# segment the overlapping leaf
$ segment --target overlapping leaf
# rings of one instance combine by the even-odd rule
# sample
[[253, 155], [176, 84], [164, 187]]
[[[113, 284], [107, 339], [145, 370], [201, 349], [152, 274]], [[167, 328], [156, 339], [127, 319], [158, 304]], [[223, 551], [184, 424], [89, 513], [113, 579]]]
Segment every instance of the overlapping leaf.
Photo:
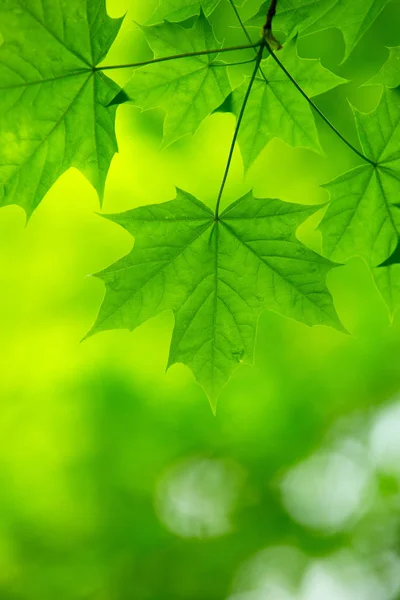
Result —
[[[226, 67], [214, 68], [215, 54], [189, 57], [164, 64], [155, 64], [137, 69], [124, 90], [133, 103], [144, 110], [161, 106], [166, 112], [164, 127], [164, 144], [169, 144], [185, 135], [194, 133], [202, 121], [223, 102], [231, 90]], [[215, 49], [220, 46], [206, 17], [202, 12], [191, 29], [187, 29], [179, 25], [166, 22], [160, 25], [142, 27], [148, 42], [157, 57], [196, 52]]]
[[[364, 256], [372, 268], [379, 288], [393, 310], [400, 302], [400, 157], [397, 144], [400, 136], [400, 49], [394, 48], [386, 65], [373, 81], [387, 85], [377, 110], [370, 116], [355, 112], [361, 145], [367, 162], [327, 185], [332, 199], [321, 225], [327, 259], [310, 250], [296, 239], [296, 229], [316, 208], [245, 195], [216, 218], [213, 212], [189, 194], [179, 191], [176, 201], [136, 209], [111, 218], [135, 236], [134, 251], [98, 275], [107, 286], [106, 296], [92, 333], [113, 328], [134, 328], [163, 310], [174, 311], [175, 321], [168, 364], [181, 362], [189, 366], [215, 406], [217, 395], [239, 363], [252, 361], [258, 316], [265, 308], [310, 325], [325, 324], [341, 329], [325, 280], [330, 268], [354, 255]], [[121, 21], [108, 18], [103, 0], [2, 0], [0, 7], [0, 204], [18, 203], [31, 213], [59, 176], [71, 166], [79, 168], [102, 194], [110, 161], [116, 149], [114, 125], [118, 87], [96, 68], [106, 55], [117, 34]], [[249, 167], [272, 137], [279, 137], [290, 145], [319, 149], [317, 132], [309, 103], [271, 56], [263, 60], [248, 97], [249, 79], [232, 92], [225, 64], [217, 60], [220, 46], [207, 19], [220, 0], [161, 0], [152, 21], [165, 22], [142, 28], [156, 58], [168, 57], [168, 62], [151, 64], [137, 69], [123, 92], [142, 110], [161, 108], [165, 110], [164, 145], [196, 131], [202, 121], [230, 96], [232, 111], [239, 116], [246, 96], [247, 102], [239, 134], [239, 142], [245, 166]], [[278, 56], [308, 97], [324, 93], [344, 81], [322, 67], [319, 61], [298, 58], [294, 34], [339, 26], [346, 40], [346, 57], [386, 5], [388, 0], [280, 0], [273, 29], [283, 29], [292, 37]], [[264, 23], [269, 1], [260, 8], [260, 25]], [[191, 28], [175, 21], [195, 17]], [[205, 53], [200, 56], [187, 56], [195, 52]]]
[[151, 19], [151, 22], [161, 22], [165, 19], [171, 22], [175, 22], [182, 21], [195, 15], [199, 15], [202, 10], [206, 16], [209, 16], [214, 10], [221, 0], [161, 0], [156, 10]]
[[0, 204], [20, 204], [30, 214], [60, 175], [71, 166], [77, 167], [85, 174], [101, 196], [111, 159], [117, 148], [114, 129], [116, 107], [106, 107], [118, 91], [117, 85], [99, 72], [92, 69], [104, 59], [120, 28], [121, 20], [108, 18], [103, 0], [3, 0], [0, 4], [0, 35], [3, 40], [0, 51]]
[[400, 47], [391, 47], [390, 50], [390, 54], [388, 59], [385, 63], [380, 71], [370, 82], [372, 84], [382, 84], [390, 88], [394, 88], [400, 86]]
[[[156, 9], [150, 20], [151, 23], [158, 23], [164, 20], [171, 22], [175, 22], [182, 21], [194, 16], [199, 15], [202, 10], [206, 16], [209, 16], [221, 2], [221, 0], [160, 0], [159, 4]], [[243, 0], [234, 0], [234, 4], [238, 6], [243, 5]]]
[[331, 202], [321, 225], [326, 254], [335, 260], [344, 261], [353, 256], [358, 255], [364, 257], [372, 267], [377, 267], [383, 263], [388, 266], [374, 268], [374, 276], [383, 295], [392, 311], [400, 302], [400, 270], [397, 250], [399, 243], [400, 221], [400, 157], [399, 148], [400, 128], [400, 88], [392, 90], [385, 89], [378, 107], [373, 114], [355, 113], [361, 144], [366, 155], [376, 162], [376, 166], [366, 164], [350, 171], [326, 186], [331, 195]]
[[267, 308], [310, 325], [323, 324], [341, 327], [325, 282], [326, 276], [333, 264], [301, 244], [295, 234], [297, 228], [316, 208], [268, 199], [255, 199], [250, 193], [229, 207], [217, 222], [211, 210], [187, 193], [179, 191], [177, 199], [166, 203], [136, 209], [111, 218], [129, 231], [135, 238], [134, 251], [98, 275], [106, 284], [106, 297], [92, 333], [115, 328], [133, 329], [156, 314], [171, 309], [176, 317], [168, 365], [181, 362], [189, 366], [214, 405], [219, 392], [239, 363], [252, 361], [258, 314]]
[[[297, 33], [310, 33], [330, 28], [337, 28], [341, 30], [346, 44], [345, 57], [349, 55], [364, 34], [374, 22], [390, 0], [279, 0], [276, 15], [274, 19], [274, 30], [283, 30], [289, 37]], [[270, 4], [268, 0], [261, 5], [259, 12], [247, 24], [262, 26]]]
[[[247, 169], [271, 139], [277, 137], [294, 147], [307, 147], [319, 152], [320, 146], [313, 114], [309, 104], [296, 88], [272, 57], [268, 57], [261, 65], [262, 72], [255, 81], [246, 108], [239, 134], [239, 143], [244, 164]], [[297, 53], [295, 39], [285, 44], [278, 57], [306, 93], [311, 97], [328, 91], [344, 81], [323, 67], [318, 60], [300, 58]], [[232, 105], [234, 113], [239, 116], [248, 85], [247, 80], [232, 93]]]

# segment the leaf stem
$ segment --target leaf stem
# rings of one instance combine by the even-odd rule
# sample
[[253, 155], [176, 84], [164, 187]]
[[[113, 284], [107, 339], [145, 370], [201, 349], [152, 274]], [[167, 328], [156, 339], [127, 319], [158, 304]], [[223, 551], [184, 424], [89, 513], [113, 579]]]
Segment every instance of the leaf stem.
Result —
[[232, 8], [241, 27], [246, 37], [251, 44], [253, 43], [251, 38], [242, 20], [239, 12], [233, 0], [229, 0], [229, 2]]
[[266, 42], [262, 39], [257, 56], [255, 65], [242, 105], [237, 121], [229, 152], [228, 158], [225, 169], [223, 178], [217, 200], [215, 211], [215, 220], [219, 221], [219, 214], [220, 204], [227, 180], [231, 165], [235, 147], [239, 132], [246, 108], [251, 92], [263, 55], [264, 48], [266, 47]]
[[267, 42], [266, 44], [267, 48], [272, 58], [288, 78], [313, 109], [339, 138], [349, 148], [362, 159], [375, 167], [376, 163], [360, 151], [343, 136], [306, 93], [278, 58]]
[[209, 67], [229, 67], [242, 65], [247, 64], [254, 63], [256, 59], [256, 56], [251, 59], [244, 61], [237, 62], [233, 63], [217, 62], [212, 62]]
[[149, 60], [133, 63], [104, 66], [98, 66], [93, 68], [94, 71], [102, 71], [114, 69], [132, 68], [144, 66], [156, 63], [158, 63], [180, 59], [213, 54], [217, 54], [234, 51], [244, 50], [258, 47], [261, 43], [261, 40], [254, 44], [250, 39], [250, 44], [234, 46], [225, 48], [221, 48], [210, 50], [199, 51], [180, 54], [157, 58]]

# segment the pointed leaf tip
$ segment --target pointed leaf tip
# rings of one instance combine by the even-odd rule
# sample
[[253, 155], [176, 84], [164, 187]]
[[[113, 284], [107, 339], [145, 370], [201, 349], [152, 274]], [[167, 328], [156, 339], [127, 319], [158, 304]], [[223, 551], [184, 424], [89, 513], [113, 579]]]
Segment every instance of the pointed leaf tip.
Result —
[[131, 99], [124, 89], [121, 89], [118, 93], [111, 101], [107, 106], [111, 106], [120, 105], [130, 101]]

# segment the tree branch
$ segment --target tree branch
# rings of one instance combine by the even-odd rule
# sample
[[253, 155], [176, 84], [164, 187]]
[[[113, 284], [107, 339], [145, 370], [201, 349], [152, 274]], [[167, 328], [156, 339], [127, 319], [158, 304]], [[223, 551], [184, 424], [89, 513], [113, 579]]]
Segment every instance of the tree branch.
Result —
[[278, 0], [272, 0], [268, 11], [267, 16], [266, 22], [263, 28], [263, 36], [267, 41], [269, 45], [274, 45], [278, 51], [282, 47], [280, 43], [274, 36], [272, 32], [272, 22], [276, 12]]
[[271, 31], [272, 29], [272, 21], [276, 13], [277, 3], [278, 0], [272, 0], [267, 15], [267, 20], [265, 25], [264, 26], [264, 31]]

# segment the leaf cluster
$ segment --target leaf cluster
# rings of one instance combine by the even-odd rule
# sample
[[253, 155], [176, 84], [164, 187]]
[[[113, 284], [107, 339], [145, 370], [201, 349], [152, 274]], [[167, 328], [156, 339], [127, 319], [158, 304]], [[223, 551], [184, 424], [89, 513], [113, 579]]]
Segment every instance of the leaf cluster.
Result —
[[[111, 159], [116, 151], [115, 118], [119, 104], [129, 101], [143, 110], [164, 109], [163, 146], [172, 144], [185, 135], [193, 135], [206, 117], [218, 110], [227, 110], [236, 116], [236, 126], [213, 210], [181, 189], [173, 201], [140, 208], [108, 217], [130, 232], [135, 240], [133, 251], [97, 275], [106, 283], [106, 297], [91, 333], [117, 328], [133, 329], [161, 311], [170, 310], [176, 316], [168, 365], [179, 362], [189, 365], [214, 407], [219, 393], [239, 364], [252, 362], [258, 317], [265, 308], [310, 325], [326, 325], [343, 330], [325, 281], [329, 270], [355, 256], [364, 257], [392, 314], [400, 303], [400, 49], [392, 48], [387, 62], [370, 84], [381, 86], [382, 92], [377, 108], [368, 115], [352, 109], [360, 143], [353, 145], [331, 124], [312, 98], [345, 82], [318, 61], [300, 58], [297, 51], [298, 36], [334, 27], [342, 30], [346, 59], [386, 5], [388, 0], [279, 0], [270, 13], [274, 35], [266, 18], [272, 3], [264, 2], [254, 16], [244, 23], [240, 1], [229, 0], [233, 15], [243, 34], [243, 45], [229, 47], [217, 40], [210, 19], [220, 0], [161, 0], [149, 23], [140, 27], [154, 56], [149, 61], [109, 66], [102, 65], [121, 28], [122, 20], [108, 17], [104, 0], [3, 0], [0, 6], [0, 204], [19, 204], [30, 215], [60, 175], [70, 167], [78, 167], [95, 187], [101, 200]], [[358, 158], [360, 165], [325, 185], [331, 199], [319, 226], [323, 240], [322, 255], [308, 248], [296, 237], [296, 231], [319, 207], [284, 202], [278, 199], [256, 198], [250, 192], [221, 212], [220, 207], [234, 152], [238, 146], [246, 171], [272, 139], [278, 138], [291, 146], [322, 152], [315, 117], [316, 113]], [[132, 69], [132, 76], [122, 90], [109, 75], [118, 68]], [[231, 76], [238, 65], [246, 65], [247, 70], [241, 79]], [[243, 52], [243, 61], [229, 62], [229, 56]], [[274, 49], [276, 38], [286, 40], [279, 52]]]

